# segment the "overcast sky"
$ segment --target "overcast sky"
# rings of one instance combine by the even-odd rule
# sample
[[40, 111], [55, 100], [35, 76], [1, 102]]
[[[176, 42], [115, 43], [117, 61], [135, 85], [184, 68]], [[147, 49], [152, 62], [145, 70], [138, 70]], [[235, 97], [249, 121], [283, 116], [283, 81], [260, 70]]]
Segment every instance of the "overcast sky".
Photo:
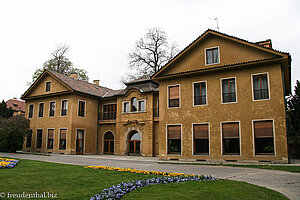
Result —
[[170, 41], [176, 41], [182, 49], [209, 28], [214, 30], [217, 22], [209, 18], [218, 17], [220, 32], [235, 36], [253, 42], [272, 38], [273, 48], [290, 53], [292, 57], [292, 84], [294, 88], [296, 80], [300, 80], [300, 1], [294, 0], [253, 0], [249, 1], [231, 0], [121, 0], [94, 0], [69, 0], [0, 0], [0, 100], [7, 100], [14, 97], [19, 98], [28, 88], [27, 82], [31, 81], [32, 75], [36, 68], [40, 68], [44, 62], [50, 58], [50, 54], [59, 44], [66, 44], [70, 46], [69, 58], [77, 68], [82, 68], [86, 70], [91, 81], [95, 79], [100, 79], [100, 84], [113, 89], [120, 89], [122, 86], [120, 82], [121, 77], [125, 74], [128, 68], [128, 53], [133, 49], [135, 41], [146, 33], [147, 29], [154, 27], [161, 27], [167, 34]]

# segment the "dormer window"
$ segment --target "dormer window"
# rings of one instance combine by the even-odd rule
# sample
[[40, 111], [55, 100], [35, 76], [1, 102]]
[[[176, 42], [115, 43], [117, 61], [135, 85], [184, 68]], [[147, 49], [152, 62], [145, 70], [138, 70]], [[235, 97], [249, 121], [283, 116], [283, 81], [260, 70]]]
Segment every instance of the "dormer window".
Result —
[[212, 47], [214, 48], [209, 48], [205, 49], [206, 61], [206, 65], [215, 64], [219, 63], [219, 47]]
[[51, 82], [49, 81], [50, 82], [46, 82], [46, 87], [45, 91], [48, 92], [51, 90]]

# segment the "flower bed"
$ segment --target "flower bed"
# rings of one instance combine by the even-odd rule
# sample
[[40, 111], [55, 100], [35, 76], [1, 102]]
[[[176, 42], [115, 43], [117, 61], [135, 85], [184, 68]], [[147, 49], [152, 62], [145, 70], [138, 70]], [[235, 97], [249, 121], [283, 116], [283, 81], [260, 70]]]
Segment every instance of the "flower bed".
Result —
[[176, 176], [186, 176], [184, 177], [192, 176], [196, 176], [193, 174], [175, 173], [170, 172], [166, 172], [152, 171], [140, 170], [129, 168], [110, 167], [108, 167], [110, 166], [88, 166], [84, 168], [99, 169], [110, 170], [124, 172], [138, 173], [150, 175], [159, 175], [171, 177]]
[[0, 169], [8, 168], [12, 168], [16, 166], [16, 164], [20, 161], [18, 160], [12, 159], [0, 158]]
[[201, 176], [190, 174], [179, 173], [161, 172], [153, 171], [139, 170], [128, 168], [119, 168], [104, 166], [88, 166], [84, 168], [101, 169], [119, 171], [129, 172], [136, 173], [140, 173], [152, 175], [162, 175], [165, 177], [151, 178], [152, 179], [139, 180], [124, 182], [120, 184], [114, 185], [111, 187], [107, 189], [103, 189], [101, 193], [94, 196], [89, 200], [99, 200], [110, 199], [112, 200], [117, 199], [121, 199], [125, 194], [137, 189], [143, 187], [151, 185], [159, 184], [174, 183], [190, 181], [198, 181], [219, 180], [213, 177], [201, 175]]

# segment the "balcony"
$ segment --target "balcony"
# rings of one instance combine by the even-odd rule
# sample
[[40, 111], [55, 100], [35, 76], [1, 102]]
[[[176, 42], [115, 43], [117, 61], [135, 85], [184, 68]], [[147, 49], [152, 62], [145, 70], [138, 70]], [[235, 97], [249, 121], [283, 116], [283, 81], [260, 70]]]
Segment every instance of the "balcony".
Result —
[[109, 112], [105, 113], [99, 113], [99, 121], [102, 121], [99, 123], [115, 123], [116, 119], [116, 112]]

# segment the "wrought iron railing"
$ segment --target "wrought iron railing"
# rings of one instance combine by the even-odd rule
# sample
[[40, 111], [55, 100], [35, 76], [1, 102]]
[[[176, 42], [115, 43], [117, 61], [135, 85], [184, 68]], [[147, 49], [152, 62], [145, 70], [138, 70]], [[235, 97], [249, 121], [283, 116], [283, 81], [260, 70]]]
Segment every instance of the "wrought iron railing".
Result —
[[258, 90], [254, 90], [254, 99], [257, 100], [264, 99], [268, 99], [269, 97], [269, 93], [268, 89], [260, 89]]
[[234, 102], [236, 102], [236, 93], [234, 92], [230, 93], [223, 93], [223, 103]]

